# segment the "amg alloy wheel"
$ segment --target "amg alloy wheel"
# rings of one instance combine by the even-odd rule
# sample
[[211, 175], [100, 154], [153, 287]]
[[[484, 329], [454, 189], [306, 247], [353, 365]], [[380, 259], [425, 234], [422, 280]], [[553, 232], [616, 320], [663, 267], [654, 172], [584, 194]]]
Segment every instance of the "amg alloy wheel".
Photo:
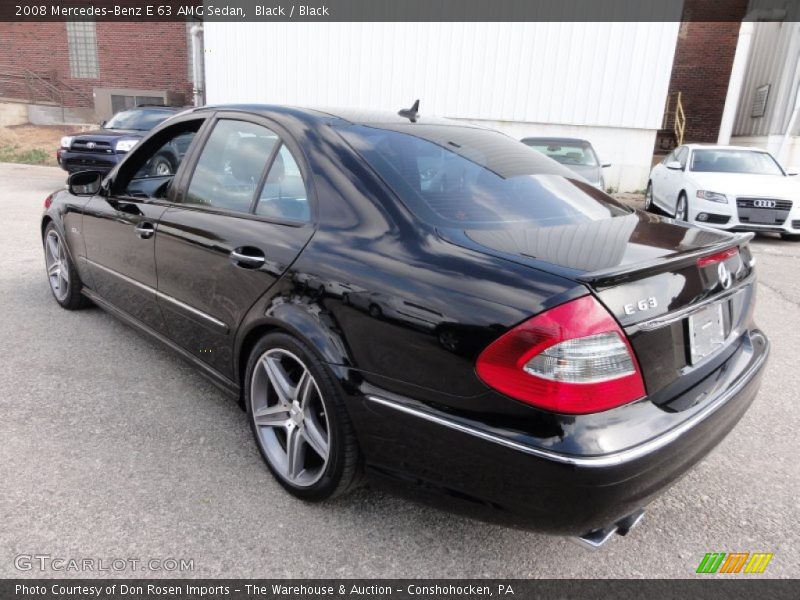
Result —
[[46, 268], [50, 288], [57, 302], [63, 307], [70, 310], [79, 308], [90, 303], [80, 292], [82, 286], [77, 272], [71, 262], [62, 238], [54, 224], [50, 223], [46, 228], [43, 239]]
[[308, 499], [323, 499], [347, 490], [355, 480], [358, 452], [352, 427], [335, 383], [326, 368], [302, 343], [284, 334], [270, 334], [259, 343], [254, 351], [248, 366], [248, 387], [245, 399], [252, 429], [262, 455], [270, 469], [284, 487], [293, 494]]

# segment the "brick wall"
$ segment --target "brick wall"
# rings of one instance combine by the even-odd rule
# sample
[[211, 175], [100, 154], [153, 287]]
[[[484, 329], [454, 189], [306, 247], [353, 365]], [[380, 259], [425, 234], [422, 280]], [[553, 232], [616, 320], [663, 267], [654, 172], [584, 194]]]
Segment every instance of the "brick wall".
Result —
[[66, 26], [64, 22], [36, 23], [16, 23], [2, 22], [0, 29], [0, 96], [27, 99], [28, 90], [24, 82], [9, 76], [23, 68], [47, 75], [76, 89], [79, 93], [65, 92], [64, 105], [72, 107], [93, 107], [92, 88], [109, 88], [165, 89], [183, 95], [186, 102], [191, 102], [191, 83], [189, 79], [186, 26], [183, 22], [136, 23], [96, 22], [96, 28], [99, 74], [97, 79], [78, 79], [70, 77], [70, 70]]
[[686, 118], [685, 142], [716, 142], [725, 102], [741, 22], [704, 22], [704, 15], [711, 19], [723, 9], [734, 18], [741, 19], [745, 14], [749, 0], [685, 0], [684, 19], [691, 18], [692, 22], [685, 19], [680, 28], [669, 87], [673, 110], [675, 97], [680, 90]]

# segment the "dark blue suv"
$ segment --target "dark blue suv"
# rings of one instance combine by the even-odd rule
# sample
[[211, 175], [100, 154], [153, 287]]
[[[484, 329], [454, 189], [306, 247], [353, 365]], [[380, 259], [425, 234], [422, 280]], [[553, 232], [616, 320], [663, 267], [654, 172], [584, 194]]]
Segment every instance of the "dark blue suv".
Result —
[[[176, 107], [160, 106], [139, 106], [132, 109], [119, 112], [102, 125], [100, 129], [66, 136], [61, 139], [61, 146], [57, 153], [58, 164], [69, 173], [90, 170], [104, 172], [108, 172], [152, 129], [163, 121], [184, 109]], [[165, 148], [158, 155], [153, 157], [147, 167], [152, 175], [167, 175], [174, 174], [182, 156], [186, 149], [178, 143]]]

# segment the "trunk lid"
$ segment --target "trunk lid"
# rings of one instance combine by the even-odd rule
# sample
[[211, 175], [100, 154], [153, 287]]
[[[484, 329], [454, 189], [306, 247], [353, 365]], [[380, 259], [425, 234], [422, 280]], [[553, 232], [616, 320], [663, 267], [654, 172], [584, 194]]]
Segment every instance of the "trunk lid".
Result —
[[[587, 286], [615, 317], [626, 332], [637, 354], [649, 396], [667, 401], [731, 354], [735, 339], [746, 329], [751, 316], [753, 295], [752, 258], [747, 243], [753, 234], [734, 234], [697, 227], [641, 212], [627, 215], [563, 226], [507, 228], [500, 230], [440, 230], [440, 235], [453, 243], [564, 276]], [[723, 341], [702, 339], [703, 327], [722, 327]], [[712, 318], [717, 320], [709, 326], [697, 320]], [[713, 346], [713, 350], [702, 356], [703, 351]]]
[[[740, 257], [731, 257], [724, 262], [731, 275], [731, 285], [750, 274], [750, 255], [746, 244], [752, 234], [737, 234], [697, 227], [641, 212], [571, 225], [547, 227], [509, 227], [501, 229], [475, 229], [469, 230], [439, 229], [439, 234], [446, 240], [465, 247], [548, 271], [584, 284], [596, 292], [623, 326], [655, 318], [695, 303], [723, 290], [716, 268], [699, 267], [698, 259], [732, 248], [742, 248]], [[655, 305], [639, 309], [638, 300], [655, 297]], [[625, 309], [632, 302], [636, 303], [636, 310]]]

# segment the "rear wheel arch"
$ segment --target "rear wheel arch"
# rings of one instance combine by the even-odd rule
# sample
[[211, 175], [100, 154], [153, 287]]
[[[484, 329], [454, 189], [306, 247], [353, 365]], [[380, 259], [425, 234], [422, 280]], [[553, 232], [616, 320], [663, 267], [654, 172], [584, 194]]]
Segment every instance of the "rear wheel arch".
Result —
[[254, 326], [245, 334], [238, 347], [236, 355], [236, 373], [240, 389], [239, 396], [239, 404], [244, 410], [244, 397], [245, 375], [250, 354], [251, 354], [253, 349], [263, 337], [270, 333], [278, 331], [284, 331], [281, 327], [272, 323], [262, 323]]
[[[345, 396], [336, 376], [316, 351], [296, 336], [279, 329], [261, 336], [252, 348], [246, 364], [244, 389], [245, 407], [258, 448], [267, 466], [281, 485], [294, 496], [311, 501], [320, 501], [343, 494], [361, 483], [363, 474], [361, 453], [353, 425], [345, 403]], [[277, 363], [265, 373], [259, 366], [261, 357], [279, 356]], [[302, 461], [301, 469], [293, 468], [291, 455]], [[290, 436], [294, 441], [294, 448], [306, 448], [299, 453], [291, 449]], [[302, 381], [312, 381], [303, 392]], [[276, 371], [282, 374], [276, 377], [269, 374]], [[279, 388], [283, 393], [268, 392]], [[289, 365], [278, 366], [288, 359]], [[299, 375], [297, 367], [301, 368], [303, 374]]]
[[317, 320], [314, 316], [298, 307], [280, 310], [280, 314], [276, 314], [249, 325], [242, 335], [235, 354], [235, 370], [240, 388], [240, 401], [243, 407], [244, 396], [245, 374], [250, 354], [261, 339], [268, 334], [278, 332], [288, 334], [310, 348], [323, 363], [345, 365], [352, 363], [344, 350], [343, 341], [333, 342], [338, 339], [338, 334]]

